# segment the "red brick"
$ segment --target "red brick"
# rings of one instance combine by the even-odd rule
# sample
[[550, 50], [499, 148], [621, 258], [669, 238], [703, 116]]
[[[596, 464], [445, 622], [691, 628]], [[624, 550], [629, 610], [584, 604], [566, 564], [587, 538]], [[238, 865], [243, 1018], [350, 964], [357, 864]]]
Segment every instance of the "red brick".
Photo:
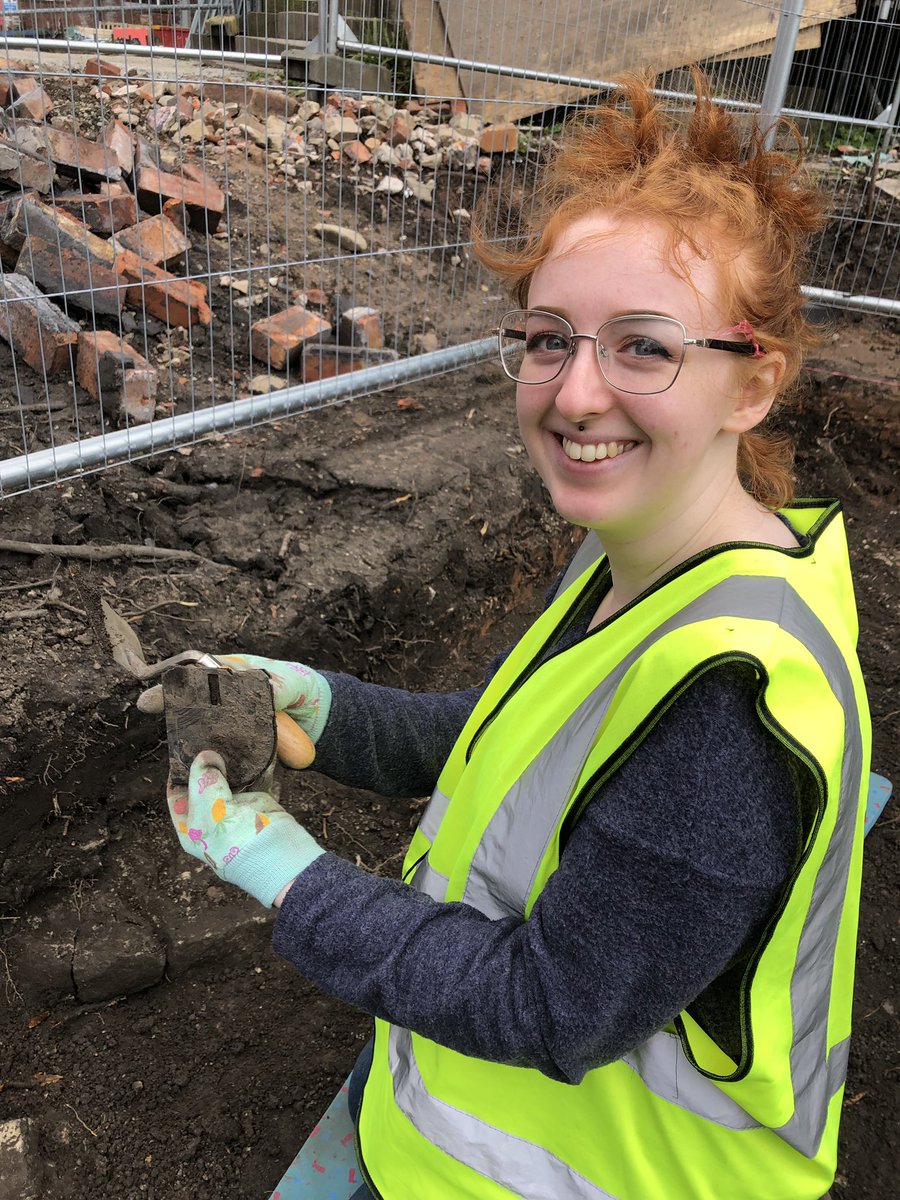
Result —
[[120, 387], [124, 370], [140, 365], [149, 366], [143, 358], [117, 334], [109, 331], [97, 330], [81, 332], [78, 339], [76, 382], [96, 400], [102, 400], [104, 391], [112, 391]]
[[115, 333], [99, 330], [80, 333], [78, 340], [76, 382], [108, 411], [117, 410], [132, 421], [143, 422], [153, 418], [158, 387], [158, 373], [138, 352]]
[[127, 304], [169, 324], [187, 327], [195, 324], [210, 325], [211, 314], [207, 301], [207, 289], [202, 283], [179, 278], [159, 267], [144, 261], [131, 251], [123, 249], [117, 256], [118, 269], [129, 284], [125, 294]]
[[97, 143], [48, 125], [45, 130], [51, 158], [59, 174], [80, 178], [82, 186], [86, 183], [96, 183], [115, 180], [121, 177], [121, 169], [113, 151], [102, 143]]
[[341, 315], [339, 326], [339, 341], [344, 344], [376, 350], [384, 349], [384, 340], [381, 316], [378, 310], [370, 307], [357, 306], [346, 310]]
[[256, 322], [251, 328], [251, 353], [253, 357], [276, 368], [283, 367], [301, 351], [305, 343], [330, 332], [332, 327], [330, 322], [300, 306], [293, 306], [271, 317]]
[[7, 79], [0, 81], [0, 107], [6, 108], [9, 103], [11, 91], [10, 83]]
[[180, 201], [176, 199], [171, 199], [164, 202], [162, 210], [162, 214], [178, 230], [184, 232], [190, 227], [190, 215], [184, 204]]
[[123, 174], [131, 174], [134, 167], [135, 151], [133, 136], [119, 120], [112, 119], [104, 131], [103, 140], [105, 145], [109, 149]]
[[327, 345], [311, 346], [304, 352], [300, 366], [302, 382], [306, 383], [330, 378], [390, 361], [396, 361], [396, 353], [389, 351], [370, 351], [343, 346]]
[[372, 155], [368, 148], [361, 141], [355, 140], [355, 141], [344, 143], [342, 147], [342, 153], [352, 161], [361, 164], [371, 161]]
[[12, 77], [12, 87], [15, 97], [14, 111], [20, 116], [25, 115], [36, 121], [44, 121], [53, 110], [53, 102], [40, 85], [35, 77], [23, 74]]
[[126, 194], [82, 194], [55, 198], [56, 209], [69, 213], [79, 220], [84, 222], [93, 233], [107, 236], [134, 225], [138, 221], [139, 216], [135, 199], [126, 189]]
[[190, 247], [190, 241], [173, 222], [161, 213], [154, 217], [145, 218], [117, 233], [115, 239], [116, 245], [132, 251], [145, 261], [158, 266], [168, 264], [181, 257]]
[[103, 60], [98, 57], [86, 61], [82, 69], [85, 75], [93, 76], [118, 77], [124, 73], [118, 64], [105, 60]]
[[79, 326], [37, 289], [31, 281], [20, 274], [10, 273], [0, 274], [0, 335], [12, 345], [17, 357], [37, 372], [52, 375], [71, 370], [72, 358], [79, 334]]
[[480, 148], [483, 154], [511, 153], [516, 151], [518, 147], [519, 131], [516, 125], [509, 123], [490, 125], [482, 131], [480, 139]]
[[398, 112], [391, 119], [385, 136], [392, 146], [408, 143], [413, 133], [413, 123], [403, 112]]
[[173, 199], [185, 206], [191, 227], [209, 233], [215, 232], [225, 208], [225, 195], [211, 180], [202, 184], [179, 175], [169, 174], [145, 165], [137, 173], [136, 188], [139, 204], [147, 211], [161, 212], [166, 200]]

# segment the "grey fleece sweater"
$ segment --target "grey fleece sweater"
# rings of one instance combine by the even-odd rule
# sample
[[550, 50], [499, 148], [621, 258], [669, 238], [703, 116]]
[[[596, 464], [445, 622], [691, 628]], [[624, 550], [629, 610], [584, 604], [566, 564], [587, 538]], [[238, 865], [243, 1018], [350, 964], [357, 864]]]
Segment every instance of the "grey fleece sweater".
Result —
[[[273, 947], [323, 990], [367, 1011], [468, 1055], [538, 1069], [552, 1078], [576, 1084], [590, 1068], [615, 1060], [691, 1005], [691, 1011], [737, 1058], [740, 1047], [739, 979], [799, 855], [800, 819], [787, 755], [755, 715], [757, 682], [750, 666], [732, 664], [714, 669], [689, 687], [586, 808], [564, 847], [559, 866], [526, 919], [490, 920], [466, 904], [440, 904], [395, 880], [378, 878], [326, 852], [292, 884], [276, 920]], [[316, 768], [331, 778], [390, 796], [428, 794], [482, 689], [416, 695], [329, 673], [334, 705], [317, 750]], [[586, 618], [556, 648], [585, 637]]]

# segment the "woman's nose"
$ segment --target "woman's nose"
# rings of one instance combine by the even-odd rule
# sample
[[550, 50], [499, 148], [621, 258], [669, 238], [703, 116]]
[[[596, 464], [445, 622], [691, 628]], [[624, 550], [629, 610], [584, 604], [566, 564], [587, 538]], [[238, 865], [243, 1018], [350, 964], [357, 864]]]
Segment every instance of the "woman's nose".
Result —
[[574, 349], [568, 358], [557, 381], [556, 407], [567, 419], [576, 420], [592, 413], [607, 411], [616, 401], [616, 392], [607, 381], [600, 368], [596, 341], [592, 338], [579, 338], [574, 344]]

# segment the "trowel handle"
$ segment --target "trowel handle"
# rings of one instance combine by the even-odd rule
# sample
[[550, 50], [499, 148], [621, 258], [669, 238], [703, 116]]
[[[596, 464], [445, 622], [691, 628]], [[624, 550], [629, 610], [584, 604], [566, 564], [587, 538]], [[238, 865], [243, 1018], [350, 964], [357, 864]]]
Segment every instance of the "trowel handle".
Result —
[[315, 758], [315, 747], [306, 732], [283, 710], [278, 710], [276, 716], [277, 752], [279, 760], [286, 766], [298, 770], [308, 768]]

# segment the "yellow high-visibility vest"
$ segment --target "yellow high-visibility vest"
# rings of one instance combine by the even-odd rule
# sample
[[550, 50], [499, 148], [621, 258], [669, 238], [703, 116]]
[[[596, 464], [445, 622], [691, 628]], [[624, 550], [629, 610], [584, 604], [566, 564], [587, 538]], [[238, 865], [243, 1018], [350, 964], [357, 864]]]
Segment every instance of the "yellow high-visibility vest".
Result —
[[546, 654], [564, 628], [596, 601], [596, 584], [608, 565], [602, 557], [570, 583], [528, 631], [485, 690], [454, 747], [410, 847], [403, 878], [438, 901], [463, 901], [493, 918], [528, 915], [559, 861], [561, 835], [690, 682], [725, 661], [752, 663], [759, 681], [758, 717], [803, 766], [797, 793], [804, 841], [800, 859], [736, 986], [742, 1049], [734, 1060], [688, 1010], [621, 1059], [589, 1071], [577, 1086], [551, 1080], [537, 1070], [492, 1063], [452, 1051], [410, 1031], [377, 1021], [374, 1063], [364, 1091], [357, 1136], [360, 1165], [373, 1192], [387, 1200], [570, 1200], [818, 1200], [832, 1183], [849, 1040], [870, 724], [856, 650], [857, 620], [840, 506], [800, 501], [785, 513], [808, 542], [795, 550], [739, 542], [717, 547], [682, 564], [608, 622], [565, 650]]

